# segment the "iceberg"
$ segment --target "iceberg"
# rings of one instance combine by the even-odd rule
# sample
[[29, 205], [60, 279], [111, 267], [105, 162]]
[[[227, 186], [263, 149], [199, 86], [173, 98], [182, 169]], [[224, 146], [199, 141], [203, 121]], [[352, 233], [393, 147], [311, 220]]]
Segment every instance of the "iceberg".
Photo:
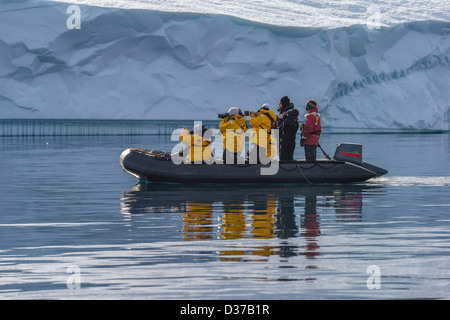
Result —
[[217, 12], [191, 12], [159, 11], [153, 8], [102, 7], [79, 3], [81, 23], [78, 30], [69, 28], [68, 21], [72, 13], [68, 11], [69, 3], [45, 1], [2, 1], [0, 7], [0, 119], [136, 119], [147, 120], [170, 119], [212, 120], [232, 106], [253, 111], [265, 102], [275, 110], [281, 97], [287, 94], [300, 111], [308, 99], [314, 98], [318, 103], [323, 126], [333, 128], [391, 130], [400, 129], [438, 131], [450, 131], [450, 23], [443, 18], [395, 23], [374, 28], [362, 23], [341, 26], [327, 25], [318, 26], [278, 25]]

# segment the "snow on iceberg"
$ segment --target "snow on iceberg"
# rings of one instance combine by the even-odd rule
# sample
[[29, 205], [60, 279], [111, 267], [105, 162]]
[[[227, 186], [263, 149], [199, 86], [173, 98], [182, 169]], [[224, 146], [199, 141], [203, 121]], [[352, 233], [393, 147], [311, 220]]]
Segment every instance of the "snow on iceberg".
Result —
[[213, 119], [233, 105], [252, 111], [267, 101], [275, 110], [281, 96], [288, 95], [301, 111], [305, 102], [312, 97], [318, 101], [324, 125], [337, 128], [450, 130], [450, 23], [443, 21], [417, 21], [369, 30], [365, 25], [331, 28], [311, 28], [268, 25], [228, 16], [213, 14], [160, 12], [152, 10], [133, 10], [81, 6], [81, 28], [70, 30], [66, 26], [68, 4], [40, 1], [1, 2], [0, 11], [0, 118], [129, 119]]

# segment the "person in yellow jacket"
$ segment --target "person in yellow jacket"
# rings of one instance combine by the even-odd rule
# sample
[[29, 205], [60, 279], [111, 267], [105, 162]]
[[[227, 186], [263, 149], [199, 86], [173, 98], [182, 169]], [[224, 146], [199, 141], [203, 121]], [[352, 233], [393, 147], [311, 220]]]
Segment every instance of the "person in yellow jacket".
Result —
[[270, 110], [268, 104], [264, 104], [256, 113], [252, 112], [249, 114], [251, 118], [249, 122], [250, 126], [253, 128], [251, 134], [250, 143], [254, 144], [254, 148], [249, 152], [250, 159], [257, 159], [257, 163], [267, 163], [276, 156], [275, 138], [272, 135], [272, 129], [275, 123], [276, 119], [276, 114]]
[[245, 133], [248, 129], [246, 124], [246, 120], [243, 115], [241, 110], [235, 107], [233, 107], [228, 110], [227, 117], [222, 118], [220, 123], [219, 128], [222, 134], [224, 150], [223, 155], [223, 161], [226, 163], [237, 163], [244, 146], [245, 142]]
[[187, 146], [188, 150], [188, 154], [185, 161], [189, 161], [199, 163], [211, 161], [213, 157], [212, 153], [211, 142], [211, 138], [204, 137], [207, 130], [204, 125], [199, 124], [194, 126], [193, 130], [189, 131], [184, 127], [180, 135], [180, 141]]

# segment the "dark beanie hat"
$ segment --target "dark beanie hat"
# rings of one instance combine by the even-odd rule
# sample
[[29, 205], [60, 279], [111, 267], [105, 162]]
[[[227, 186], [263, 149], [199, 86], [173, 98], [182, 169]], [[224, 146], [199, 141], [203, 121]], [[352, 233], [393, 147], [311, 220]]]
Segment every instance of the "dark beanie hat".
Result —
[[280, 99], [280, 103], [281, 103], [283, 107], [286, 107], [290, 105], [290, 98], [289, 100], [288, 96], [284, 96]]
[[311, 99], [312, 100], [308, 100], [306, 104], [306, 107], [310, 109], [316, 108], [317, 106], [317, 102], [315, 100]]

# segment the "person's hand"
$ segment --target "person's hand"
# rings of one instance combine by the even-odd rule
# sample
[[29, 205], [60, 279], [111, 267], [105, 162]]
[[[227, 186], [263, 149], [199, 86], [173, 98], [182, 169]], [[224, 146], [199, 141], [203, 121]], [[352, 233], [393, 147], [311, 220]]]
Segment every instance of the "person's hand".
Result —
[[307, 140], [303, 138], [301, 138], [300, 142], [300, 146], [303, 147], [304, 146], [304, 142]]

